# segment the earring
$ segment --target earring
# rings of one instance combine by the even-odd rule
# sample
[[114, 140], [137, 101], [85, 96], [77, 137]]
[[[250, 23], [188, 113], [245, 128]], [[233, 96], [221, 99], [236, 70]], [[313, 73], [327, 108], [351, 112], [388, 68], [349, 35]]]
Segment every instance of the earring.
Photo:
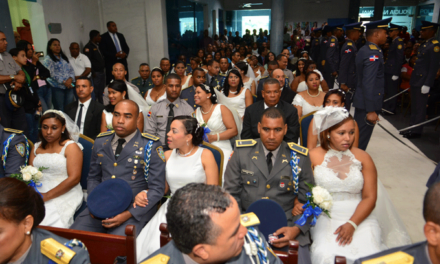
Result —
[[330, 139], [330, 135], [328, 135], [327, 138]]
[[64, 131], [61, 132], [64, 134]]
[[187, 143], [187, 146], [189, 146], [189, 141], [185, 142]]
[[28, 231], [27, 230], [26, 235], [30, 235], [30, 231]]
[[207, 97], [208, 100], [210, 97]]
[[125, 99], [125, 96], [123, 96], [123, 99]]

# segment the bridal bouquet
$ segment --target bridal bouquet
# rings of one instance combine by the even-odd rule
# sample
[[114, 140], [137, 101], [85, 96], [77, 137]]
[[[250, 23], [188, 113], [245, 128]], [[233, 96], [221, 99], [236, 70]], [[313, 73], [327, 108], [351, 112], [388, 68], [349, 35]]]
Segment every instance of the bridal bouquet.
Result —
[[43, 176], [43, 175], [42, 171], [49, 168], [43, 167], [38, 168], [28, 165], [30, 166], [21, 166], [20, 169], [20, 173], [12, 174], [10, 176], [11, 178], [15, 178], [26, 183], [28, 185], [32, 187], [39, 193], [39, 192], [36, 187], [40, 187], [41, 185], [40, 181]]
[[203, 123], [200, 125], [198, 125], [204, 129], [203, 140], [204, 141], [209, 143], [208, 137], [207, 136], [211, 131], [208, 127], [206, 123], [205, 122]]
[[330, 216], [329, 211], [333, 205], [333, 199], [329, 192], [325, 189], [319, 186], [315, 186], [306, 182], [305, 184], [308, 186], [311, 191], [306, 194], [307, 202], [302, 208], [305, 209], [301, 218], [294, 223], [298, 224], [302, 226], [307, 222], [308, 217], [313, 216], [313, 219], [311, 223], [313, 227], [316, 223], [316, 219], [321, 213], [325, 213], [329, 218]]

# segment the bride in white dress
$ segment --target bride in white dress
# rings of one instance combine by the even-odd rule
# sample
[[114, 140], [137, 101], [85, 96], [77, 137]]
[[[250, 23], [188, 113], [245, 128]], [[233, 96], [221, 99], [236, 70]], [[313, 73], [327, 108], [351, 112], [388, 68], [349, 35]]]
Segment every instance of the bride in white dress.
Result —
[[[310, 230], [313, 242], [311, 249], [311, 258], [313, 264], [333, 264], [335, 255], [346, 257], [348, 263], [353, 263], [356, 259], [379, 252], [389, 247], [410, 244], [411, 241], [399, 216], [395, 211], [385, 192], [379, 188], [379, 195], [377, 189], [377, 172], [373, 161], [367, 153], [357, 148], [351, 147], [354, 140], [355, 124], [353, 119], [343, 107], [328, 107], [315, 114], [314, 130], [320, 134], [321, 146], [310, 151], [310, 156], [314, 169], [315, 183], [329, 191], [333, 198], [333, 207], [329, 210], [331, 218], [322, 213], [317, 219], [316, 225]], [[374, 211], [378, 195], [382, 204], [390, 204]]]
[[180, 61], [179, 61], [175, 63], [174, 70], [177, 75], [178, 74], [181, 79], [181, 84], [182, 82], [181, 89], [182, 90], [183, 90], [193, 85], [192, 75], [185, 75], [186, 71], [186, 67], [184, 62]]
[[[209, 150], [199, 147], [203, 139], [203, 127], [198, 126], [197, 119], [187, 116], [178, 116], [173, 119], [170, 127], [170, 131], [167, 135], [168, 146], [173, 150], [165, 151], [166, 167], [166, 185], [165, 194], [170, 190], [171, 195], [178, 189], [190, 183], [198, 182], [213, 185], [218, 185], [218, 169], [213, 154]], [[160, 248], [160, 234], [159, 227], [161, 223], [166, 223], [166, 216], [168, 200], [159, 209], [155, 215], [142, 230], [137, 239], [137, 257], [138, 263]], [[136, 196], [134, 206], [145, 206], [148, 202], [146, 192], [141, 192]]]
[[251, 93], [256, 95], [256, 83], [255, 79], [249, 76], [248, 75], [247, 77], [248, 73], [253, 72], [249, 65], [245, 62], [241, 61], [236, 64], [235, 63], [235, 68], [237, 68], [240, 73], [243, 80], [243, 87], [251, 91]]
[[[196, 118], [200, 126], [201, 125], [206, 124], [206, 126], [210, 131], [206, 138], [204, 140], [220, 148], [223, 152], [224, 157], [223, 172], [224, 175], [229, 158], [233, 151], [231, 144], [230, 139], [238, 135], [238, 131], [234, 119], [233, 115], [227, 107], [217, 103], [217, 97], [214, 91], [214, 88], [202, 84], [196, 88], [195, 95], [195, 103], [200, 106], [195, 111]], [[224, 179], [222, 174], [222, 186]]]
[[325, 95], [325, 93], [319, 90], [320, 81], [320, 77], [318, 73], [314, 72], [308, 72], [306, 75], [307, 90], [302, 92], [298, 93], [295, 97], [292, 104], [296, 107], [298, 112], [299, 118], [308, 114], [315, 111], [322, 109]]
[[35, 144], [30, 156], [30, 164], [36, 168], [45, 167], [48, 169], [43, 170], [43, 176], [41, 180], [41, 186], [37, 188], [43, 198], [46, 213], [41, 225], [63, 228], [69, 228], [73, 223], [73, 217], [77, 209], [81, 206], [83, 199], [83, 193], [80, 184], [82, 165], [83, 160], [82, 147], [79, 143], [75, 143], [78, 139], [79, 133], [79, 129], [69, 117], [60, 111], [54, 110], [48, 110], [43, 115], [40, 122], [41, 128], [40, 136], [41, 142]]

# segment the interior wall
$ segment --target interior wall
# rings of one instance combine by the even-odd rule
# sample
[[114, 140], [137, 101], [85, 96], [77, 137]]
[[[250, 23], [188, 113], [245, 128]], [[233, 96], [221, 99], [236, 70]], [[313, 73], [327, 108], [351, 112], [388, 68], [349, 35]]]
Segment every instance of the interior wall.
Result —
[[212, 12], [212, 10], [215, 10], [215, 15], [218, 19], [219, 16], [218, 11], [218, 9], [222, 9], [225, 10], [224, 3], [230, 1], [228, 0], [224, 0], [226, 1], [220, 0], [196, 0], [198, 1], [193, 1], [202, 4], [204, 4], [204, 29], [208, 29], [209, 34], [211, 37], [214, 33], [214, 32], [218, 33], [214, 27]]
[[[322, 1], [318, 5], [315, 1], [311, 2], [296, 0], [294, 1], [285, 1], [284, 9], [285, 11], [284, 17], [286, 22], [298, 22], [302, 21], [307, 22], [318, 21], [318, 25], [321, 26], [322, 22], [327, 21], [327, 19], [338, 18], [348, 18], [349, 6], [349, 0], [332, 0], [328, 2]], [[276, 14], [272, 14], [273, 17]]]

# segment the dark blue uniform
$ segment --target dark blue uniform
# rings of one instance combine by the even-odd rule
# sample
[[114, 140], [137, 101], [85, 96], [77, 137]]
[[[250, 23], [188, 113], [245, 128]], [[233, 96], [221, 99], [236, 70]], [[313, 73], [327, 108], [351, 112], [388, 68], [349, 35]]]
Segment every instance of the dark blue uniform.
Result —
[[319, 63], [318, 68], [322, 73], [324, 72], [324, 68], [326, 61], [325, 56], [327, 52], [327, 46], [328, 38], [325, 36], [323, 36], [320, 42], [320, 54], [319, 61], [320, 59]]
[[311, 47], [310, 50], [310, 57], [319, 64], [320, 58], [320, 50], [321, 52], [320, 42], [319, 38], [314, 38], [312, 41]]
[[199, 106], [195, 104], [194, 96], [195, 94], [195, 88], [193, 84], [192, 86], [188, 87], [181, 91], [180, 96], [180, 98], [184, 100], [195, 110], [195, 109]]
[[323, 76], [327, 83], [329, 87], [329, 89], [332, 89], [334, 85], [335, 80], [335, 76], [332, 75], [333, 72], [338, 72], [339, 68], [339, 44], [338, 40], [335, 36], [331, 36], [326, 44], [327, 48], [325, 55], [323, 54], [325, 57], [324, 76]]
[[360, 37], [356, 42], [356, 46], [358, 50], [365, 45], [366, 41], [365, 37], [362, 35]]
[[[22, 131], [4, 128], [0, 124], [0, 149], [2, 152], [0, 162], [0, 178], [16, 173], [20, 173], [20, 166], [26, 165], [27, 145], [27, 140]], [[10, 137], [11, 139], [8, 147], [7, 154], [5, 153], [6, 143]], [[3, 158], [6, 162], [6, 165], [4, 167]]]
[[[386, 97], [391, 97], [398, 93], [400, 81], [401, 69], [403, 64], [405, 60], [404, 51], [404, 42], [402, 38], [396, 37], [392, 42], [389, 49], [387, 59], [385, 63], [385, 91]], [[388, 101], [383, 103], [383, 108], [389, 111], [394, 113], [396, 108], [397, 97], [396, 97]], [[393, 80], [393, 76], [399, 77], [399, 79]]]
[[356, 67], [355, 62], [357, 50], [355, 43], [351, 40], [347, 38], [344, 44], [341, 49], [339, 71], [338, 80], [340, 84], [345, 84], [350, 90], [346, 93], [345, 108], [350, 111], [352, 100], [353, 93], [356, 87]]

